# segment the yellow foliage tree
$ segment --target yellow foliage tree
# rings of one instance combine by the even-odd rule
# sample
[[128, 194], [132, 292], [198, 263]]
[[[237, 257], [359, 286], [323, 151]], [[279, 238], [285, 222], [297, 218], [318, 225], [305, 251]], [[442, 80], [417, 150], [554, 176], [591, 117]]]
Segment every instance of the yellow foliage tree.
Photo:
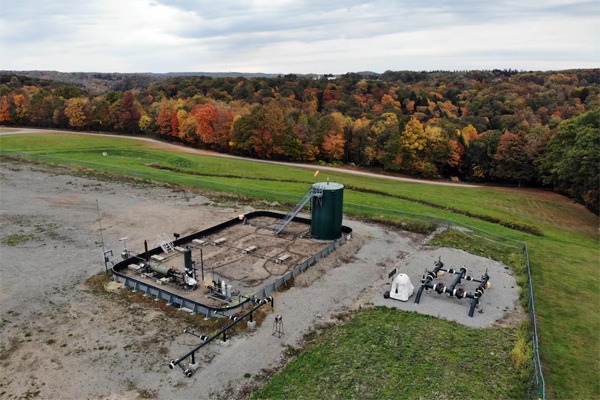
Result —
[[152, 118], [146, 114], [145, 114], [141, 116], [139, 123], [139, 127], [141, 131], [145, 132], [149, 132], [152, 124]]
[[68, 122], [70, 126], [76, 129], [82, 129], [88, 124], [89, 118], [89, 99], [85, 98], [71, 98], [67, 100], [66, 105], [64, 112], [65, 116], [68, 118]]
[[468, 145], [471, 140], [476, 137], [478, 133], [475, 127], [471, 124], [470, 124], [465, 127], [464, 127], [460, 133], [464, 141], [465, 145]]
[[189, 143], [193, 143], [196, 141], [197, 137], [196, 131], [197, 127], [197, 122], [191, 113], [189, 113], [184, 109], [178, 109], [177, 112], [176, 117], [178, 121], [178, 125], [179, 129], [178, 136], [184, 141]]
[[28, 105], [26, 97], [22, 94], [15, 94], [13, 97], [13, 101], [15, 113], [18, 119], [24, 118], [27, 112], [27, 105]]
[[403, 148], [408, 150], [412, 153], [421, 150], [425, 147], [426, 143], [426, 139], [424, 126], [419, 120], [412, 116], [410, 120], [406, 125], [404, 130], [402, 133], [402, 137], [401, 144]]

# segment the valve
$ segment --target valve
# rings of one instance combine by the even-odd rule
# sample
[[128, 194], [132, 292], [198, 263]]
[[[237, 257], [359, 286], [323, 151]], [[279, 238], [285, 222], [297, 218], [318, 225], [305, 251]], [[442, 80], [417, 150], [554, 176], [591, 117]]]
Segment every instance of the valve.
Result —
[[440, 294], [444, 293], [445, 289], [444, 285], [440, 283], [438, 283], [437, 285], [436, 283], [434, 290], [439, 294]]

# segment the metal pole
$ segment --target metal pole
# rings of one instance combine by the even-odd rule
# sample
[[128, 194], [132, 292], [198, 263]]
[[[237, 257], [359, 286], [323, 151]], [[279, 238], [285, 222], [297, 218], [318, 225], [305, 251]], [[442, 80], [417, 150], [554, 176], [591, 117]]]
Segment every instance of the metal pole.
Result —
[[204, 282], [204, 270], [203, 255], [203, 251], [201, 247], [200, 251], [201, 263], [201, 270], [202, 282]]
[[98, 216], [99, 228], [101, 238], [103, 258], [105, 265], [105, 273], [108, 274], [107, 260], [106, 255], [105, 249], [105, 245], [103, 237], [101, 222], [101, 218], [99, 208], [99, 204], [98, 199], [96, 199], [97, 211]]

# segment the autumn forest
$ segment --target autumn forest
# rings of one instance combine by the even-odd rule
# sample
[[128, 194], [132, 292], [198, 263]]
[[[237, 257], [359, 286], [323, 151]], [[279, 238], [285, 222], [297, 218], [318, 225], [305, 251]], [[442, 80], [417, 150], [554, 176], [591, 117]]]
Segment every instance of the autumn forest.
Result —
[[447, 72], [388, 71], [382, 74], [353, 73], [337, 76], [212, 77], [208, 76], [163, 76], [148, 74], [62, 74], [70, 79], [45, 79], [33, 74], [3, 72], [0, 78], [0, 124], [148, 135], [200, 148], [250, 157], [301, 162], [318, 162], [361, 167], [433, 179], [457, 179], [473, 182], [547, 187], [567, 195], [598, 214], [600, 169], [600, 71], [596, 69], [552, 72], [521, 72], [509, 70]]

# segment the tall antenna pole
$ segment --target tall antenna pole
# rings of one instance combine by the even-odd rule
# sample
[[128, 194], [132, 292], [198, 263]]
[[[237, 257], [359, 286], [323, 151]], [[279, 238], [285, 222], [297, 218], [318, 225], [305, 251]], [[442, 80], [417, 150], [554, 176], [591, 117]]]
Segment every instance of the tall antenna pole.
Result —
[[201, 266], [201, 274], [203, 285], [204, 283], [204, 267], [203, 256], [203, 252], [202, 248], [200, 248]]
[[104, 242], [101, 223], [101, 218], [99, 208], [99, 204], [98, 199], [96, 199], [97, 211], [98, 216], [99, 228], [101, 238], [101, 242], [104, 250]]
[[108, 270], [107, 263], [108, 263], [107, 252], [105, 248], [105, 244], [104, 242], [102, 229], [101, 222], [101, 218], [100, 214], [99, 207], [98, 199], [96, 199], [97, 210], [99, 227], [100, 234], [101, 238], [102, 248], [102, 254], [105, 266], [105, 273], [108, 274]]

